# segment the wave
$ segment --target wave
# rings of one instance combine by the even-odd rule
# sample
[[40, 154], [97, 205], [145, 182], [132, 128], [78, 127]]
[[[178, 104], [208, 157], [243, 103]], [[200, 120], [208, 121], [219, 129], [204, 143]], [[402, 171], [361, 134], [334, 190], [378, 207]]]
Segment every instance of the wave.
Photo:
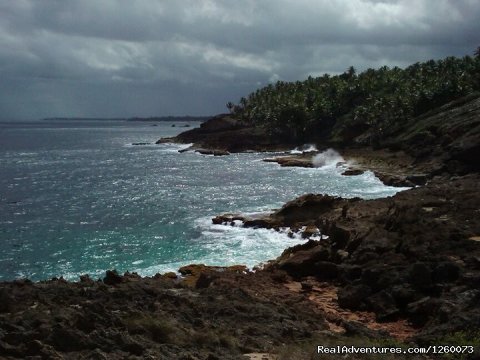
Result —
[[318, 168], [319, 167], [326, 167], [337, 166], [338, 163], [345, 162], [344, 158], [335, 150], [330, 148], [321, 153], [314, 156], [312, 160], [314, 167]]
[[304, 144], [304, 145], [297, 147], [289, 152], [291, 153], [289, 154], [299, 154], [318, 151], [315, 145], [313, 144]]

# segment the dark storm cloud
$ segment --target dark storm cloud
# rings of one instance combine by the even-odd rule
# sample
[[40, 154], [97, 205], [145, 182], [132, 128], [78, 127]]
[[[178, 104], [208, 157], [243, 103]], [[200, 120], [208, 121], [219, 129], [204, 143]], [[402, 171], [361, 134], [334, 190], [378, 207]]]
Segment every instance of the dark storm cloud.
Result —
[[0, 117], [32, 118], [48, 116], [146, 116], [160, 114], [207, 114], [223, 111], [225, 102], [239, 97], [270, 81], [303, 79], [307, 76], [343, 72], [350, 64], [359, 69], [388, 65], [405, 66], [413, 62], [453, 55], [471, 54], [478, 45], [480, 3], [476, 0], [420, 0], [392, 1], [340, 0], [336, 1], [302, 0], [254, 0], [234, 1], [220, 0], [146, 1], [95, 0], [69, 1], [0, 0]]

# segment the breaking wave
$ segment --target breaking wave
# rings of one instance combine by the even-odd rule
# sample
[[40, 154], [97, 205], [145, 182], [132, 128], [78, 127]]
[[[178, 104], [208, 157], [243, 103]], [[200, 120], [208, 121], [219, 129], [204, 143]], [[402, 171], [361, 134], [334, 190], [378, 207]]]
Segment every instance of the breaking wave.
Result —
[[336, 166], [338, 163], [346, 161], [344, 159], [336, 150], [329, 148], [321, 153], [314, 156], [312, 160], [314, 167]]
[[291, 153], [289, 154], [299, 154], [318, 151], [315, 145], [313, 144], [304, 144], [304, 145], [297, 147], [289, 152]]

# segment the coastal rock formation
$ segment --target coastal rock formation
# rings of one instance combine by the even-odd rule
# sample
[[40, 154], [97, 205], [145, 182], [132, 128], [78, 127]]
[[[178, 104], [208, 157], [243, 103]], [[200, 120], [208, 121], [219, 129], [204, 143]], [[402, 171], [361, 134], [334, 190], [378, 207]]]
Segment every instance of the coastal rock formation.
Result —
[[369, 311], [375, 313], [377, 322], [389, 322], [404, 319], [420, 329], [415, 338], [420, 342], [427, 342], [446, 335], [448, 331], [457, 332], [472, 329], [480, 322], [480, 292], [478, 288], [480, 277], [480, 242], [470, 240], [480, 233], [480, 219], [477, 205], [480, 201], [480, 196], [477, 190], [480, 179], [476, 174], [445, 182], [439, 179], [433, 180], [426, 186], [399, 193], [391, 198], [371, 200], [351, 199], [347, 200], [324, 195], [305, 195], [288, 203], [281, 209], [263, 217], [256, 225], [276, 228], [289, 227], [298, 229], [307, 224], [314, 224], [327, 239], [309, 242], [286, 250], [270, 267], [285, 271], [298, 281], [310, 277], [323, 281], [329, 281], [338, 286], [338, 302], [341, 307], [356, 311]]
[[158, 139], [157, 144], [166, 142], [189, 143], [193, 143], [193, 149], [198, 149], [228, 152], [234, 153], [252, 150], [259, 151], [263, 151], [289, 148], [288, 145], [283, 144], [279, 141], [273, 141], [267, 135], [264, 129], [256, 127], [236, 119], [227, 114], [222, 114], [212, 118], [204, 123], [201, 124], [199, 128], [195, 128], [182, 133], [173, 138]]
[[[75, 283], [58, 279], [36, 283], [23, 280], [0, 284], [3, 301], [8, 293], [8, 308], [2, 303], [3, 308], [0, 314], [0, 358], [5, 359], [26, 359], [30, 357], [54, 359], [122, 359], [126, 358], [207, 359], [240, 359], [244, 353], [276, 351], [285, 343], [311, 338], [318, 332], [327, 328], [324, 318], [304, 297], [288, 290], [282, 283], [272, 279], [273, 273], [252, 274], [243, 272], [241, 268], [224, 269], [201, 266], [191, 267], [181, 269], [187, 276], [197, 276], [196, 285], [192, 287], [188, 281], [161, 275], [150, 278], [142, 278], [135, 274], [120, 275], [112, 270], [103, 280], [93, 281], [84, 277], [83, 281]], [[213, 273], [216, 278], [208, 279]]]
[[[347, 173], [371, 170], [387, 185], [395, 186], [410, 187], [426, 184], [428, 180], [437, 175], [463, 175], [480, 170], [478, 159], [480, 155], [480, 94], [474, 93], [422, 114], [403, 123], [397, 131], [383, 138], [375, 146], [360, 139], [370, 137], [368, 128], [352, 131], [344, 123], [342, 129], [333, 127], [330, 132], [324, 134], [317, 142], [317, 149], [336, 148], [346, 160], [354, 164]], [[227, 152], [286, 150], [300, 144], [292, 139], [281, 139], [269, 136], [263, 127], [237, 119], [228, 114], [222, 114], [207, 121], [199, 128], [186, 131], [173, 138], [160, 139], [157, 143], [167, 142], [194, 143], [193, 149]], [[276, 162], [283, 166], [313, 167], [312, 158], [318, 153], [309, 152], [305, 153], [264, 159], [269, 162]]]

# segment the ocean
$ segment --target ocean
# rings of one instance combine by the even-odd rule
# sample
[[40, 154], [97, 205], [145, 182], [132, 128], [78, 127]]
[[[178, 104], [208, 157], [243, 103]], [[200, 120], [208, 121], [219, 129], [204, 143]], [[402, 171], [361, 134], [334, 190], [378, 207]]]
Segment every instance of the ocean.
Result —
[[[83, 274], [101, 278], [108, 269], [134, 272], [149, 276], [159, 272], [176, 271], [181, 266], [193, 263], [212, 265], [244, 264], [251, 267], [276, 257], [286, 248], [304, 241], [300, 237], [290, 238], [287, 234], [263, 229], [250, 229], [212, 224], [211, 217], [228, 212], [254, 213], [270, 211], [304, 193], [323, 193], [346, 197], [378, 198], [392, 195], [402, 189], [385, 186], [370, 172], [354, 177], [341, 176], [342, 169], [331, 164], [318, 168], [285, 168], [261, 160], [274, 154], [246, 153], [216, 157], [190, 152], [178, 153], [186, 145], [170, 144], [154, 144], [160, 137], [173, 136], [187, 129], [182, 122], [157, 123], [97, 120], [44, 121], [0, 123], [0, 281], [24, 278], [43, 280], [60, 276], [73, 281]], [[200, 124], [191, 122], [192, 127]]]

